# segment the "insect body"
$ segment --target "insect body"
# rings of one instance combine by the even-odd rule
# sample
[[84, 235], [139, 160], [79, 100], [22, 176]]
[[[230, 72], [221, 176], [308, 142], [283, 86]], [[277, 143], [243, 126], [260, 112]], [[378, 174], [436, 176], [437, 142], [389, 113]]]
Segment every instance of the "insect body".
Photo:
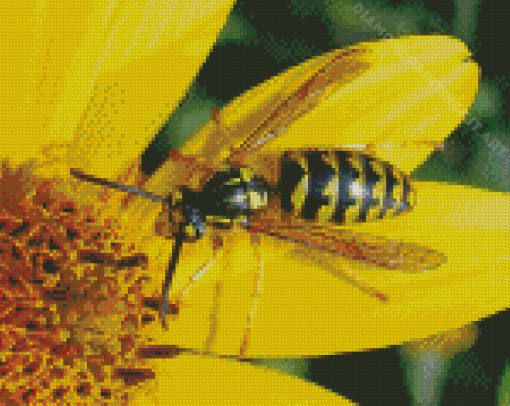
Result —
[[275, 192], [281, 200], [282, 211], [293, 213], [294, 217], [324, 222], [333, 222], [340, 226], [352, 222], [361, 222], [372, 219], [380, 219], [402, 213], [411, 208], [411, 191], [409, 178], [395, 170], [392, 166], [364, 154], [342, 151], [304, 151], [284, 153], [280, 162], [280, 175], [278, 187]]
[[[70, 172], [79, 179], [114, 188], [162, 202], [169, 206], [169, 222], [174, 231], [175, 243], [162, 291], [161, 308], [161, 318], [164, 325], [169, 308], [168, 299], [183, 243], [195, 242], [210, 231], [214, 236], [215, 230], [231, 228], [236, 222], [248, 231], [287, 240], [319, 250], [324, 250], [356, 260], [371, 262], [389, 268], [398, 269], [405, 265], [400, 251], [393, 246], [373, 242], [367, 249], [368, 237], [357, 236], [345, 229], [329, 236], [326, 230], [330, 227], [385, 218], [403, 213], [411, 208], [411, 187], [409, 177], [398, 172], [391, 165], [361, 153], [341, 151], [287, 151], [274, 158], [278, 175], [276, 184], [272, 184], [246, 168], [232, 168], [214, 173], [197, 193], [185, 186], [166, 198], [154, 195], [133, 186], [123, 185], [86, 175], [75, 169]], [[407, 259], [415, 268], [426, 269], [438, 264], [431, 260], [435, 252], [414, 246], [406, 249]], [[314, 244], [311, 239], [296, 236], [293, 230], [297, 229], [306, 236], [322, 234], [328, 245]], [[388, 298], [357, 281], [357, 286], [383, 300]]]
[[[162, 215], [156, 223], [156, 232], [172, 240], [173, 248], [162, 285], [160, 306], [151, 300], [150, 307], [159, 309], [163, 326], [172, 313], [174, 341], [227, 355], [265, 354], [282, 355], [283, 345], [275, 352], [266, 346], [273, 329], [292, 333], [279, 339], [292, 356], [325, 353], [308, 343], [292, 339], [293, 332], [307, 330], [323, 314], [319, 311], [309, 311], [308, 303], [281, 302], [296, 293], [286, 286], [273, 286], [284, 281], [310, 281], [311, 286], [302, 286], [308, 301], [314, 301], [313, 288], [329, 283], [349, 294], [343, 281], [353, 286], [370, 298], [360, 324], [365, 330], [381, 315], [395, 321], [406, 309], [400, 304], [409, 296], [397, 290], [403, 280], [414, 284], [410, 294], [422, 285], [415, 275], [406, 278], [403, 274], [435, 270], [446, 261], [445, 255], [412, 240], [390, 239], [373, 234], [375, 227], [357, 227], [363, 223], [392, 222], [388, 218], [402, 215], [417, 205], [408, 173], [419, 165], [462, 120], [476, 93], [479, 72], [466, 47], [456, 39], [442, 36], [413, 36], [363, 44], [330, 52], [307, 61], [251, 89], [218, 111], [214, 109], [211, 120], [186, 139], [176, 137], [157, 144], [158, 154], [143, 154], [132, 186], [87, 175], [76, 169], [70, 171], [78, 179], [127, 192], [126, 201], [133, 195], [144, 196], [164, 205]], [[214, 257], [189, 277], [174, 279], [184, 244], [193, 243], [208, 235]], [[230, 239], [237, 232], [249, 233], [253, 258], [242, 258], [248, 243], [246, 238]], [[318, 266], [330, 274], [309, 274], [306, 265], [298, 269], [300, 262]], [[225, 250], [219, 264], [205, 277], [225, 243]], [[271, 316], [273, 306], [280, 306], [278, 316]], [[373, 301], [396, 304], [382, 308]], [[336, 319], [335, 308], [324, 312]], [[349, 314], [358, 314], [356, 309], [341, 309]], [[270, 287], [262, 289], [264, 277]], [[191, 323], [201, 331], [190, 331]], [[321, 327], [328, 334], [328, 322]], [[241, 264], [242, 269], [229, 269]], [[416, 293], [426, 295], [427, 289]], [[197, 296], [190, 293], [196, 287]]]
[[[461, 96], [458, 89], [476, 81], [478, 71], [465, 46], [451, 38], [439, 36], [416, 36], [364, 44], [331, 52], [309, 60], [250, 90], [219, 111], [214, 111], [212, 120], [186, 140], [170, 140], [167, 158], [164, 163], [151, 162], [150, 173], [145, 171], [143, 161], [139, 169], [140, 178], [136, 187], [116, 183], [71, 170], [72, 174], [80, 179], [149, 198], [166, 205], [170, 234], [175, 243], [163, 285], [160, 311], [163, 325], [169, 312], [169, 297], [182, 246], [200, 239], [206, 234], [214, 236], [213, 251], [221, 247], [224, 233], [240, 228], [252, 235], [254, 244], [263, 236], [296, 244], [294, 252], [307, 260], [331, 271], [334, 256], [361, 263], [365, 266], [409, 272], [422, 272], [436, 268], [447, 259], [443, 255], [425, 246], [354, 232], [352, 225], [400, 215], [414, 207], [413, 192], [409, 177], [385, 161], [390, 161], [409, 171], [425, 160], [436, 144], [458, 125], [472, 101], [477, 86], [471, 86]], [[386, 302], [389, 298], [349, 270], [334, 269], [334, 273], [370, 296]], [[190, 280], [190, 285], [210, 267], [205, 265]], [[262, 256], [255, 252], [260, 268], [258, 275], [262, 278]], [[172, 301], [178, 301], [182, 292], [172, 292]], [[443, 55], [446, 51], [451, 57], [446, 65]], [[258, 297], [260, 289], [256, 288], [251, 297]]]

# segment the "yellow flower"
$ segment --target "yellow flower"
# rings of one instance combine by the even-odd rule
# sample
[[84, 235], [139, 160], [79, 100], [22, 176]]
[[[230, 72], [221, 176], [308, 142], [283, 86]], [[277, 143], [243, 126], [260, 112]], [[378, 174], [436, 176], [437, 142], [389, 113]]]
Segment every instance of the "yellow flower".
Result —
[[[1, 283], [0, 404], [137, 404], [147, 402], [151, 404], [275, 404], [302, 401], [320, 404], [351, 404], [346, 400], [315, 385], [227, 359], [182, 354], [172, 359], [168, 352], [150, 346], [142, 327], [147, 323], [158, 324], [144, 306], [143, 283], [164, 269], [163, 260], [150, 258], [159, 240], [149, 226], [144, 226], [149, 243], [139, 236], [141, 219], [150, 220], [162, 207], [144, 201], [146, 219], [121, 210], [117, 199], [99, 194], [96, 188], [69, 177], [69, 168], [73, 165], [110, 178], [128, 172], [147, 142], [178, 102], [210, 49], [229, 12], [233, 1], [139, 1], [135, 6], [127, 2], [91, 1], [67, 4], [57, 1], [25, 3], [1, 2], [2, 27], [1, 146], [3, 156], [0, 184]], [[159, 243], [168, 254], [167, 240]]]
[[[510, 298], [505, 272], [509, 264], [509, 195], [468, 187], [428, 182], [414, 182], [417, 203], [409, 213], [390, 219], [337, 227], [337, 231], [361, 236], [376, 245], [394, 246], [395, 252], [404, 253], [402, 261], [413, 254], [432, 250], [437, 265], [425, 270], [381, 267], [324, 252], [313, 254], [312, 249], [275, 239], [262, 238], [257, 253], [252, 249], [249, 234], [237, 235], [229, 239], [216, 262], [184, 298], [176, 297], [188, 310], [179, 314], [171, 329], [157, 339], [180, 345], [192, 342], [194, 348], [204, 345], [212, 352], [250, 357], [295, 357], [355, 351], [397, 344], [456, 328], [506, 308]], [[309, 101], [310, 111], [296, 111], [298, 118], [266, 146], [269, 151], [293, 150], [302, 145], [333, 145], [340, 149], [360, 150], [389, 161], [408, 173], [424, 161], [433, 148], [460, 123], [476, 93], [479, 71], [464, 43], [454, 39], [431, 36], [362, 44], [351, 49], [363, 55], [347, 60], [352, 70], [337, 81], [326, 75], [332, 60], [344, 60], [351, 50], [335, 51], [302, 64], [247, 92], [222, 110], [213, 121], [183, 145], [183, 155], [202, 157], [214, 165], [213, 156], [224, 156], [234, 136], [242, 144], [244, 131], [256, 134], [261, 121], [265, 132], [280, 131], [281, 122], [265, 122], [264, 117], [277, 115], [271, 107], [300, 96], [299, 91], [313, 79], [326, 79], [327, 87], [318, 89], [318, 96]], [[195, 271], [212, 258], [212, 241], [202, 240], [186, 248], [174, 286], [176, 291], [185, 290]], [[248, 345], [244, 345], [246, 335], [246, 316], [253, 305], [253, 280], [249, 277], [258, 271], [257, 254], [264, 262], [263, 292], [257, 300], [257, 313], [250, 325]], [[172, 179], [175, 162], [167, 162], [144, 187], [161, 194], [166, 180]], [[192, 321], [209, 318], [219, 290], [222, 300], [218, 327], [212, 335], [207, 324], [201, 325]], [[263, 170], [267, 156], [263, 152], [242, 158], [247, 165]], [[376, 300], [368, 292], [384, 295], [386, 301]], [[241, 301], [239, 292], [246, 292]], [[378, 90], [371, 95], [374, 84]]]
[[[270, 404], [350, 404], [348, 400], [313, 385], [230, 360], [236, 357], [316, 355], [388, 345], [450, 329], [505, 308], [510, 296], [504, 271], [508, 264], [508, 195], [467, 188], [425, 183], [416, 185], [419, 202], [410, 214], [386, 221], [352, 227], [356, 232], [424, 245], [448, 258], [430, 272], [413, 274], [366, 266], [336, 257], [334, 269], [349, 269], [390, 299], [384, 304], [316, 265], [303, 264], [301, 252], [286, 244], [262, 238], [259, 251], [254, 252], [248, 234], [229, 238], [215, 265], [181, 300], [182, 311], [164, 332], [151, 308], [153, 296], [158, 300], [172, 244], [153, 233], [161, 205], [138, 197], [125, 211], [120, 192], [104, 191], [70, 177], [70, 167], [128, 184], [137, 182], [138, 156], [183, 95], [225, 21], [233, 1], [139, 1], [135, 6], [125, 2], [87, 1], [67, 6], [57, 1], [1, 4], [2, 25], [1, 144], [4, 161], [1, 181], [2, 317], [0, 401], [8, 404], [87, 403]], [[179, 291], [212, 252], [211, 238], [184, 247], [174, 290]], [[452, 80], [466, 55], [463, 46], [440, 37], [434, 51], [451, 56]], [[248, 335], [246, 318], [253, 306], [253, 278], [261, 257], [264, 263], [263, 291]], [[359, 79], [370, 78], [371, 67], [389, 65], [382, 43], [374, 46]], [[398, 162], [402, 169], [407, 161], [398, 145], [388, 144], [383, 149], [371, 146], [371, 154]], [[472, 92], [454, 87], [452, 92], [466, 109]], [[318, 122], [334, 114], [334, 97], [319, 110]], [[427, 84], [443, 77], [431, 61]], [[155, 178], [151, 190], [164, 187], [164, 169]], [[452, 128], [447, 128], [423, 141], [441, 141]], [[464, 112], [453, 112], [448, 127], [457, 125]], [[403, 118], [392, 140], [401, 144]], [[290, 73], [320, 65], [320, 58]], [[308, 116], [301, 126], [318, 124]], [[417, 120], [416, 127], [437, 128]], [[352, 125], [361, 125], [353, 116]]]

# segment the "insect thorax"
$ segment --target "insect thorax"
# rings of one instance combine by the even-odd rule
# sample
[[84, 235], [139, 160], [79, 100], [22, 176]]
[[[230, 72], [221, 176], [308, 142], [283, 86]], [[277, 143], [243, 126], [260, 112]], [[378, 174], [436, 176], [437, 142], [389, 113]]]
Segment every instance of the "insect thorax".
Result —
[[206, 225], [222, 228], [230, 228], [236, 220], [248, 226], [250, 217], [254, 211], [267, 207], [268, 195], [267, 186], [263, 179], [255, 175], [246, 169], [233, 169], [215, 173], [205, 184], [200, 191], [192, 191], [186, 188], [182, 189], [182, 201], [179, 206], [185, 223], [186, 240], [200, 239], [206, 233]]
[[413, 194], [408, 176], [398, 171], [388, 163], [361, 153], [342, 151], [295, 151], [283, 153], [280, 163], [280, 174], [278, 189], [282, 210], [301, 218], [320, 222], [332, 221], [338, 224], [375, 220], [398, 215], [411, 209]]

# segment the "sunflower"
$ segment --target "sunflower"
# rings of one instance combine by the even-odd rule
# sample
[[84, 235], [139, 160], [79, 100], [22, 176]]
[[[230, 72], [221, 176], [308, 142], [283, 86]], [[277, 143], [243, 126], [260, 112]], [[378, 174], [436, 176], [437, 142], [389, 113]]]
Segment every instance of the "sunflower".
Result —
[[[2, 149], [0, 231], [2, 317], [0, 402], [4, 404], [121, 404], [136, 403], [221, 404], [276, 404], [294, 402], [350, 404], [348, 400], [311, 384], [235, 361], [242, 355], [246, 358], [314, 355], [378, 347], [449, 330], [504, 308], [510, 297], [504, 270], [508, 265], [508, 196], [464, 187], [429, 183], [416, 185], [420, 201], [413, 212], [385, 223], [359, 226], [360, 232], [388, 239], [426, 245], [448, 258], [428, 274], [413, 274], [369, 268], [357, 269], [367, 282], [388, 294], [391, 303], [381, 305], [337, 276], [302, 261], [298, 252], [286, 245], [262, 240], [260, 253], [254, 253], [247, 235], [228, 240], [214, 267], [182, 300], [183, 312], [172, 320], [168, 332], [162, 329], [153, 310], [172, 246], [153, 230], [162, 206], [138, 197], [126, 210], [122, 193], [99, 190], [70, 176], [71, 167], [124, 183], [137, 183], [138, 156], [181, 98], [210, 49], [232, 6], [232, 1], [140, 1], [134, 6], [123, 2], [87, 1], [69, 6], [57, 1], [33, 3], [2, 2], [2, 12]], [[260, 299], [248, 342], [240, 353], [239, 344], [245, 335], [246, 313], [253, 302], [238, 292], [252, 292], [252, 273], [261, 255], [265, 264], [264, 294]], [[211, 252], [211, 240], [205, 239], [184, 249], [182, 267], [191, 271], [175, 282], [178, 290]], [[282, 264], [294, 271], [282, 288]], [[438, 50], [465, 57], [464, 51], [445, 47]], [[211, 309], [217, 309], [221, 297], [221, 313], [211, 320]], [[164, 185], [160, 174], [151, 186], [156, 189]], [[386, 148], [396, 159], [399, 148]], [[354, 268], [358, 265], [343, 261], [342, 266]]]

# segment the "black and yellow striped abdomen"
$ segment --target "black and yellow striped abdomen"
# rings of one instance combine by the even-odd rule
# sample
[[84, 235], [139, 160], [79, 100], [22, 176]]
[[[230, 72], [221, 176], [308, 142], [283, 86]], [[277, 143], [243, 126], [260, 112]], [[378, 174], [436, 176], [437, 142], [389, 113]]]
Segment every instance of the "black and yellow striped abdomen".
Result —
[[411, 209], [413, 196], [409, 176], [399, 172], [388, 163], [376, 159], [362, 153], [342, 151], [292, 151], [283, 154], [279, 164], [280, 173], [278, 189], [282, 209], [300, 218], [322, 222], [332, 221], [338, 224], [376, 220], [395, 216]]

